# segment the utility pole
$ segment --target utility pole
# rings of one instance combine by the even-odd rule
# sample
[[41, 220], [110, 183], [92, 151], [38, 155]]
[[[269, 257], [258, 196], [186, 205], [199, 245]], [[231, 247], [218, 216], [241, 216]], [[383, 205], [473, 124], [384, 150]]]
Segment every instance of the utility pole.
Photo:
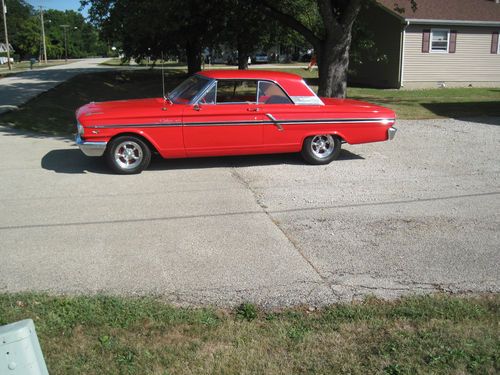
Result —
[[8, 34], [6, 16], [7, 10], [4, 0], [2, 0], [2, 11], [4, 23], [5, 41], [6, 41], [7, 57], [8, 69], [11, 70], [12, 70], [10, 59], [10, 47], [8, 39]]
[[67, 64], [68, 59], [67, 50], [67, 29], [71, 26], [69, 25], [59, 25], [63, 28], [64, 32], [64, 36], [65, 52], [65, 61]]
[[41, 5], [40, 7], [41, 25], [42, 33], [43, 51], [44, 63], [47, 64], [47, 58], [46, 43], [45, 34], [44, 23], [43, 12], [43, 8]]

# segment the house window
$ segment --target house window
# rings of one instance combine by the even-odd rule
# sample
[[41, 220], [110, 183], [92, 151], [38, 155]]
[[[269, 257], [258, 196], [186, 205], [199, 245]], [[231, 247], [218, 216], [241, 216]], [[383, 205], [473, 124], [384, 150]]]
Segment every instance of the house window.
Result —
[[449, 44], [449, 30], [447, 29], [432, 29], [431, 32], [431, 52], [447, 53], [448, 52]]

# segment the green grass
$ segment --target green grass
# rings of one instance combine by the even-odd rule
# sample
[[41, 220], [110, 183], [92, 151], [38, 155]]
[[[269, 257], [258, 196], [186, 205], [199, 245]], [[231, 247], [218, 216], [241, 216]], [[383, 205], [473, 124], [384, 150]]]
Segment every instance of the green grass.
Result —
[[[12, 65], [12, 70], [9, 71], [7, 64], [0, 65], [0, 77], [10, 74], [30, 70], [30, 61], [23, 61], [21, 62], [17, 62]], [[33, 70], [45, 69], [44, 68], [53, 66], [64, 65], [66, 61], [62, 60], [51, 60], [46, 64], [38, 62], [33, 65]]]
[[[79, 75], [28, 102], [17, 111], [5, 114], [0, 116], [0, 125], [4, 125], [27, 130], [56, 135], [68, 135], [75, 131], [74, 111], [80, 106], [91, 101], [100, 101], [161, 96], [161, 73], [159, 69], [152, 70], [144, 69], [132, 70], [110, 71]], [[456, 88], [417, 90], [390, 90], [359, 88], [348, 88], [348, 97], [375, 103], [392, 108], [400, 119], [419, 119], [448, 117], [457, 118], [475, 116], [500, 116], [500, 88]], [[169, 91], [187, 76], [183, 67], [171, 66], [166, 71], [166, 87]], [[313, 88], [317, 89], [317, 70], [309, 71], [299, 68], [275, 69], [302, 75], [310, 83]]]
[[358, 303], [336, 305], [313, 311], [305, 308], [265, 311], [247, 303], [234, 310], [176, 308], [152, 299], [130, 299], [114, 297], [58, 297], [36, 294], [0, 294], [0, 325], [31, 317], [35, 322], [50, 374], [262, 374], [494, 374], [500, 372], [500, 333], [499, 324], [500, 296], [456, 297], [441, 295], [418, 297], [408, 297], [398, 301], [386, 302], [370, 298]]

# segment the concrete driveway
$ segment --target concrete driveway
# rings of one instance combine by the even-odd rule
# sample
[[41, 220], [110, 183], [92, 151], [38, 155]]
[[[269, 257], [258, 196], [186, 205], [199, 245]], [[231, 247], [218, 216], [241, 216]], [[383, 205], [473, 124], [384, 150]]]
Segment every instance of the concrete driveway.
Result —
[[14, 292], [32, 290], [56, 293], [99, 293], [129, 295], [157, 295], [173, 303], [232, 305], [245, 301], [271, 306], [302, 304], [318, 305], [349, 300], [370, 294], [390, 299], [403, 294], [439, 291], [464, 292], [500, 292], [500, 117], [465, 121], [451, 120], [401, 121], [395, 141], [346, 147], [338, 160], [327, 166], [307, 166], [295, 155], [280, 155], [182, 160], [155, 160], [149, 169], [140, 175], [120, 176], [110, 174], [103, 161], [84, 157], [71, 140], [44, 137], [3, 128], [0, 132], [0, 147], [3, 157], [0, 166], [0, 256], [1, 262], [0, 291]]

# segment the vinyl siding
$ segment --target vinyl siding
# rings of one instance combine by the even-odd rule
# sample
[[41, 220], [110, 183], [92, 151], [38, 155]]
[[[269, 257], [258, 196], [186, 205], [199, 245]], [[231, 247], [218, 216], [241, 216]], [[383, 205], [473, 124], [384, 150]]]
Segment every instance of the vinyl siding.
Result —
[[[500, 82], [500, 54], [490, 54], [492, 33], [500, 28], [478, 27], [470, 27], [410, 25], [406, 30], [404, 71], [403, 84], [407, 86], [419, 82], [425, 83], [450, 82], [466, 84], [471, 83], [485, 83]], [[422, 34], [424, 29], [432, 29], [434, 28], [443, 28], [457, 31], [456, 48], [456, 53], [422, 53]]]

